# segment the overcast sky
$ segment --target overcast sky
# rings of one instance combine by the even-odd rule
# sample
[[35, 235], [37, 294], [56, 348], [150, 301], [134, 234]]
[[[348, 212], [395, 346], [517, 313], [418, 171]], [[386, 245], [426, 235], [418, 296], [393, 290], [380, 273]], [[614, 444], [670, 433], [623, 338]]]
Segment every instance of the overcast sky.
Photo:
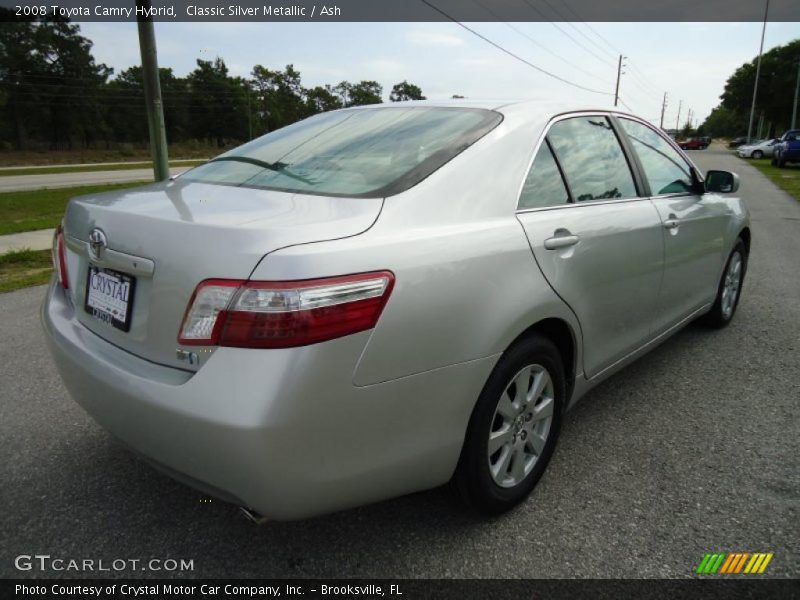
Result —
[[[248, 76], [254, 64], [276, 69], [291, 63], [300, 71], [305, 87], [343, 81], [375, 80], [383, 85], [385, 100], [393, 84], [405, 79], [420, 86], [429, 99], [445, 99], [456, 93], [471, 98], [518, 98], [545, 97], [605, 105], [614, 97], [581, 90], [551, 78], [518, 61], [454, 23], [156, 23], [159, 64], [182, 76], [194, 69], [196, 59], [222, 57], [234, 75]], [[679, 103], [682, 99], [681, 124], [690, 108], [700, 123], [718, 103], [725, 81], [735, 68], [757, 55], [762, 23], [542, 23], [468, 23], [469, 27], [530, 62], [575, 83], [610, 94], [614, 92], [618, 51], [625, 53], [630, 64], [621, 84], [621, 97], [634, 113], [657, 122], [664, 90], [669, 93], [665, 126], [674, 127]], [[118, 71], [140, 63], [135, 23], [81, 23], [82, 33], [94, 42], [94, 56]], [[799, 23], [768, 23], [764, 51], [800, 36]]]

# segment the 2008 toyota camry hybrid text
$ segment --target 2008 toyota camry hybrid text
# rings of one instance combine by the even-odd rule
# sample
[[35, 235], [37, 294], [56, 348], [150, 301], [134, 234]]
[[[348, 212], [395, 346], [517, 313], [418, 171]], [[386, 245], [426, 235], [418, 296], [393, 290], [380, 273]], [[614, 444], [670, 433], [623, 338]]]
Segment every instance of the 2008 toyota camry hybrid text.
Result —
[[100, 424], [157, 467], [199, 489], [273, 520], [303, 518], [451, 483], [471, 506], [489, 514], [505, 511], [524, 499], [540, 479], [554, 450], [564, 412], [591, 387], [698, 317], [717, 328], [730, 322], [736, 310], [750, 249], [749, 217], [733, 173], [711, 170], [704, 176], [667, 136], [640, 118], [609, 110], [568, 110], [554, 102], [527, 101], [512, 103], [405, 103], [344, 109], [315, 116], [242, 145], [168, 182], [72, 199], [54, 241], [55, 275], [41, 311], [49, 345], [69, 393]]

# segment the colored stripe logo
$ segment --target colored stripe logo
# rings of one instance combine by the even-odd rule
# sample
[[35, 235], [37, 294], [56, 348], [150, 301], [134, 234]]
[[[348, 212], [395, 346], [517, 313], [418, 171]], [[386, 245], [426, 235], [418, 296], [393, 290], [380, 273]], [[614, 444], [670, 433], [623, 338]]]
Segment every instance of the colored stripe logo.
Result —
[[763, 574], [775, 553], [759, 553], [735, 552], [733, 553], [706, 553], [701, 562], [697, 568], [696, 573], [701, 574]]

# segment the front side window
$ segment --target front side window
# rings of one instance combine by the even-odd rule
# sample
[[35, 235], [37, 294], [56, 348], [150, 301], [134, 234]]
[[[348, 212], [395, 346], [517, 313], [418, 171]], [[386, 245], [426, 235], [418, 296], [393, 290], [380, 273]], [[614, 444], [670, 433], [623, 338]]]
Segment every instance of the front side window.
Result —
[[540, 146], [523, 186], [519, 201], [519, 209], [525, 209], [536, 208], [566, 204], [570, 200], [560, 172], [547, 142], [545, 140]]
[[619, 121], [631, 141], [633, 147], [638, 156], [653, 195], [660, 195], [691, 192], [693, 188], [693, 182], [690, 167], [680, 154], [660, 135], [652, 129], [641, 123], [620, 117]]
[[485, 109], [424, 107], [390, 108], [373, 108], [344, 110], [321, 114], [275, 131], [232, 150], [209, 162], [186, 173], [181, 179], [301, 193], [361, 197], [381, 197], [395, 194], [411, 187], [432, 173], [494, 128], [503, 119], [499, 113]]
[[634, 180], [620, 143], [607, 118], [603, 116], [587, 116], [570, 118], [557, 122], [550, 128], [547, 137], [563, 170], [574, 199], [578, 202], [598, 200], [631, 198], [637, 196]]

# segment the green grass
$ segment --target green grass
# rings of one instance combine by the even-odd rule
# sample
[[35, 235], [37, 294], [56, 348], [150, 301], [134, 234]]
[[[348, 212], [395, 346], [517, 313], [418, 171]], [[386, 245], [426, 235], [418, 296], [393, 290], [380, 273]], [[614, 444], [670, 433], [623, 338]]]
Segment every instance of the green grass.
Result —
[[800, 165], [796, 164], [788, 165], [782, 169], [770, 164], [770, 159], [761, 159], [757, 160], [748, 160], [748, 162], [758, 169], [779, 187], [794, 197], [795, 199], [800, 200]]
[[77, 187], [0, 193], [0, 235], [57, 227], [63, 216], [67, 202], [70, 198], [80, 195], [133, 187], [143, 183], [124, 183]]
[[[111, 171], [141, 169], [150, 168], [153, 163], [146, 162], [138, 162], [122, 164], [97, 165], [87, 166], [76, 166], [46, 167], [32, 168], [26, 167], [7, 169], [0, 169], [0, 177], [8, 176], [35, 175], [84, 172]], [[171, 167], [194, 167], [207, 161], [200, 159], [188, 159], [184, 160], [177, 160], [169, 162]]]
[[30, 286], [43, 284], [49, 281], [52, 271], [51, 250], [35, 251], [24, 249], [0, 255], [0, 293], [6, 292]]

